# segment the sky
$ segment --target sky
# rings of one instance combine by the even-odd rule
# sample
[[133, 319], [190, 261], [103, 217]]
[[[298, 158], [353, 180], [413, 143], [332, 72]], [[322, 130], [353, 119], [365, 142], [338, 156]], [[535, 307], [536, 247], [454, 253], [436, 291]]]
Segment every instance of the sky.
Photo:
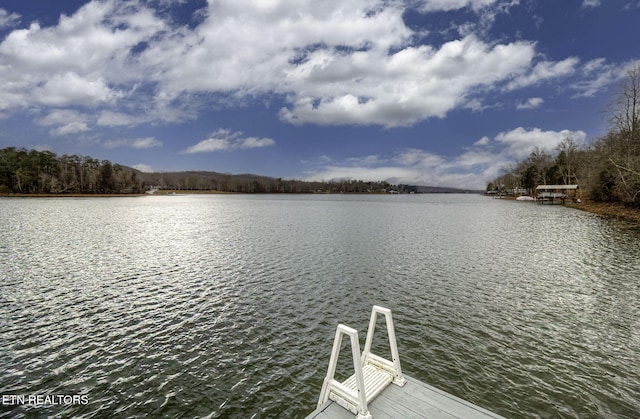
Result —
[[10, 146], [95, 157], [150, 172], [201, 170], [238, 174], [250, 173], [287, 179], [387, 181], [391, 183], [484, 189], [505, 168], [527, 158], [535, 146], [552, 152], [565, 137], [585, 146], [608, 132], [607, 110], [628, 71], [640, 64], [640, 0], [213, 0], [207, 1], [161, 0], [99, 1], [1, 0], [0, 5], [0, 149]]

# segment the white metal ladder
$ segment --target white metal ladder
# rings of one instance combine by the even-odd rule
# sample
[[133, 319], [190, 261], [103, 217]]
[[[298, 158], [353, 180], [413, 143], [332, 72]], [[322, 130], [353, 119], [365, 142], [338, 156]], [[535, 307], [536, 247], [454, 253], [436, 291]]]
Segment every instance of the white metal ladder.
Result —
[[[378, 306], [373, 306], [364, 351], [361, 356], [359, 347], [358, 332], [354, 329], [339, 323], [337, 328], [330, 359], [327, 374], [325, 378], [318, 403], [319, 407], [330, 399], [357, 415], [356, 419], [371, 419], [372, 417], [368, 410], [368, 404], [391, 383], [402, 386], [406, 383], [401, 370], [391, 310]], [[377, 313], [385, 316], [392, 358], [391, 362], [370, 352], [377, 319]], [[334, 379], [336, 367], [343, 336], [349, 336], [352, 350], [354, 374], [342, 383]]]

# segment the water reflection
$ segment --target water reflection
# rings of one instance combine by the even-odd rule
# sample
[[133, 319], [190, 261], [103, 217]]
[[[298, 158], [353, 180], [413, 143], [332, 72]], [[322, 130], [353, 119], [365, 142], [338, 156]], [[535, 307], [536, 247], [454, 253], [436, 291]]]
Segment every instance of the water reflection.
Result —
[[0, 356], [0, 394], [52, 393], [89, 395], [89, 405], [41, 407], [17, 406], [3, 410], [0, 417], [20, 415], [135, 416], [144, 415], [242, 417], [303, 416], [314, 407], [326, 367], [336, 324], [344, 321], [364, 332], [373, 303], [393, 308], [403, 368], [408, 374], [509, 417], [637, 416], [640, 411], [640, 324], [638, 229], [569, 209], [493, 200], [474, 196], [244, 196], [236, 195], [99, 199], [0, 200]]

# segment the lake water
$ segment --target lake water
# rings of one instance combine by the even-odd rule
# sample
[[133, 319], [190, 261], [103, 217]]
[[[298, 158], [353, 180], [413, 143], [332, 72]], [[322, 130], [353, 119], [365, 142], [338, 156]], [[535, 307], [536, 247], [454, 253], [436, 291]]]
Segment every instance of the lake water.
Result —
[[[507, 417], [573, 417], [632, 418], [640, 415], [640, 228], [567, 208], [491, 199], [473, 195], [195, 195], [122, 198], [0, 199], [0, 395], [4, 395], [0, 417], [64, 416], [91, 417], [302, 417], [314, 409], [326, 370], [337, 323], [345, 323], [365, 334], [372, 304], [392, 308], [403, 372]], [[61, 397], [46, 404], [29, 404], [29, 397]], [[338, 367], [347, 375], [350, 361], [346, 349]], [[385, 340], [381, 333], [376, 348], [385, 355]]]

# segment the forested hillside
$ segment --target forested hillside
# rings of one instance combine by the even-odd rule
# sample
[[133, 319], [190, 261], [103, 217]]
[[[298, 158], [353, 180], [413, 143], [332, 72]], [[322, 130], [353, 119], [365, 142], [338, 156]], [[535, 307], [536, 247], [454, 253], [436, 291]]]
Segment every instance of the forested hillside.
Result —
[[20, 149], [13, 147], [0, 149], [0, 193], [43, 194], [67, 194], [74, 193], [91, 194], [140, 193], [144, 191], [144, 181], [138, 177], [140, 172], [130, 168], [125, 168], [118, 164], [113, 164], [107, 160], [99, 160], [89, 157], [64, 155], [59, 157], [54, 152]]
[[310, 182], [277, 178], [247, 174], [236, 175], [202, 171], [146, 173], [105, 160], [101, 161], [92, 157], [73, 155], [57, 156], [54, 152], [9, 148], [0, 149], [0, 194], [132, 194], [143, 193], [150, 188], [156, 188], [170, 190], [235, 192], [244, 193], [365, 193], [369, 192], [380, 193], [399, 191], [397, 187], [386, 182], [366, 182], [359, 180], [350, 180], [327, 182]]

